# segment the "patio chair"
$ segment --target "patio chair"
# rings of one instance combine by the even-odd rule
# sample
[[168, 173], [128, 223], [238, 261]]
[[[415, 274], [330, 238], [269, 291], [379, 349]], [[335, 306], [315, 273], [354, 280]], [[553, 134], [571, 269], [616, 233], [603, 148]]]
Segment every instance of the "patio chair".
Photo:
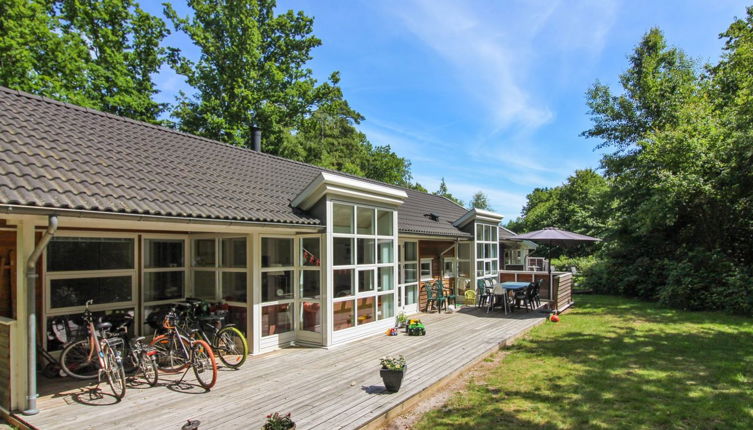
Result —
[[484, 306], [486, 302], [490, 296], [484, 280], [480, 278], [477, 282], [476, 299], [477, 299], [476, 306], [479, 307]]
[[469, 289], [465, 291], [464, 296], [465, 297], [464, 304], [466, 306], [472, 306], [476, 301], [476, 292], [473, 290]]
[[533, 306], [530, 299], [531, 290], [535, 287], [535, 282], [531, 282], [528, 286], [521, 290], [517, 290], [515, 294], [514, 299], [516, 306], [520, 307], [521, 301], [528, 311], [533, 310]]
[[447, 296], [444, 295], [443, 286], [442, 281], [438, 280], [434, 282], [435, 294], [436, 292], [435, 300], [439, 313], [441, 313], [443, 303], [447, 311]]
[[431, 283], [428, 282], [424, 284], [424, 288], [426, 292], [427, 297], [426, 306], [424, 312], [428, 312], [431, 304], [434, 303], [435, 307], [436, 305], [436, 298], [434, 297], [433, 290]]
[[[447, 299], [446, 300], [448, 306], [452, 301], [453, 305], [457, 306], [456, 298], [457, 298], [456, 294], [452, 291], [450, 291], [450, 293], [443, 296]], [[435, 282], [435, 286], [438, 290], [442, 290], [442, 294], [444, 294], [444, 287], [443, 282], [442, 280], [438, 280]]]

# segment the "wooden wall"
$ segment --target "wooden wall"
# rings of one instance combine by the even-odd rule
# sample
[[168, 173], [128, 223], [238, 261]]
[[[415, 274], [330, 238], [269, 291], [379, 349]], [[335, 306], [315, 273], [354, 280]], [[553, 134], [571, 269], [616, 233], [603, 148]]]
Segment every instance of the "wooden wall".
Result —
[[10, 347], [10, 334], [11, 326], [4, 324], [0, 324], [0, 406], [7, 410], [11, 410], [11, 367], [10, 358], [11, 354]]

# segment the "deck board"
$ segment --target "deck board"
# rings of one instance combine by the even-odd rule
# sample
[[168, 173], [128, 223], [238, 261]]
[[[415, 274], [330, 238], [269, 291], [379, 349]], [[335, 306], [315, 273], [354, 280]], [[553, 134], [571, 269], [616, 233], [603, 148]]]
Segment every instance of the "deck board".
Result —
[[[179, 376], [160, 374], [160, 386], [152, 388], [132, 388], [121, 402], [99, 406], [85, 405], [75, 398], [86, 398], [86, 387], [71, 381], [62, 381], [39, 388], [42, 394], [38, 401], [40, 414], [23, 419], [40, 429], [177, 429], [188, 419], [200, 419], [202, 429], [260, 428], [267, 414], [277, 411], [291, 413], [299, 429], [351, 429], [360, 427], [473, 361], [493, 348], [544, 320], [544, 315], [537, 313], [521, 313], [505, 316], [498, 312], [488, 313], [473, 308], [452, 314], [421, 314], [427, 328], [427, 335], [419, 337], [377, 335], [328, 349], [289, 348], [250, 358], [242, 369], [236, 371], [221, 369], [216, 386], [208, 393], [199, 388], [178, 390], [169, 382], [177, 380]], [[378, 370], [378, 359], [383, 355], [405, 354], [409, 367], [400, 393], [385, 394]], [[193, 382], [193, 376], [189, 373], [186, 381]]]

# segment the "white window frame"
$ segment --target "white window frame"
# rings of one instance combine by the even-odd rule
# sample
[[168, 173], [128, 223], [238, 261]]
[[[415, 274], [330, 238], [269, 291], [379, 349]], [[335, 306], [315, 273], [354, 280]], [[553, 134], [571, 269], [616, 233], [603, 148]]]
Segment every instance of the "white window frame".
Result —
[[[379, 318], [377, 314], [372, 322], [360, 324], [358, 320], [358, 301], [365, 298], [374, 297], [375, 311], [378, 314], [380, 296], [393, 295], [393, 311], [397, 313], [397, 301], [394, 296], [398, 289], [396, 269], [398, 263], [396, 256], [398, 244], [397, 237], [397, 229], [394, 224], [396, 210], [388, 208], [359, 203], [347, 202], [332, 199], [332, 213], [336, 205], [353, 206], [353, 233], [335, 233], [333, 227], [331, 235], [333, 241], [337, 238], [348, 238], [353, 240], [352, 265], [334, 265], [334, 253], [332, 267], [333, 273], [337, 270], [354, 270], [353, 288], [354, 295], [339, 297], [333, 297], [332, 301], [333, 305], [342, 302], [353, 301], [354, 324], [350, 327], [338, 330], [338, 332], [378, 322], [393, 317]], [[373, 239], [373, 244], [374, 264], [358, 264], [358, 239]], [[358, 234], [358, 208], [365, 208], [373, 210], [373, 234]], [[378, 269], [384, 267], [393, 269], [393, 282], [392, 289], [378, 292]], [[378, 226], [378, 211], [389, 212], [393, 222], [392, 235], [379, 235]], [[388, 263], [379, 263], [379, 240], [390, 240], [392, 244], [392, 261]], [[359, 273], [366, 270], [373, 270], [373, 289], [368, 291], [360, 292]]]
[[[476, 259], [474, 266], [476, 279], [481, 279], [499, 276], [499, 252], [498, 233], [498, 226], [491, 224], [480, 222], [474, 222], [474, 250]], [[479, 248], [482, 250], [483, 254], [479, 254]]]
[[[433, 258], [421, 258], [419, 261], [418, 271], [419, 270], [419, 282], [429, 281], [433, 281], [434, 279], [433, 266], [432, 261], [433, 263]], [[429, 263], [429, 273], [428, 277], [424, 277], [422, 267], [424, 263]]]
[[[402, 240], [399, 245], [400, 249], [398, 262], [399, 266], [398, 295], [399, 308], [408, 313], [413, 313], [418, 311], [418, 301], [420, 278], [420, 267], [418, 255], [419, 253], [419, 242], [416, 240]], [[410, 282], [407, 281], [405, 274], [405, 266], [408, 264], [415, 264], [416, 269], [415, 280]], [[415, 259], [409, 260], [405, 260], [405, 253], [404, 249], [406, 244], [413, 243], [415, 247]], [[408, 304], [406, 301], [407, 299], [407, 288], [414, 287], [416, 288], [416, 302]]]

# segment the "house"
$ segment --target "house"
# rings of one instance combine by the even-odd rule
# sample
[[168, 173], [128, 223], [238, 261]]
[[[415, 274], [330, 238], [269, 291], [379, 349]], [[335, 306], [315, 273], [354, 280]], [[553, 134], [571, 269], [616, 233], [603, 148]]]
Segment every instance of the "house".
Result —
[[[26, 409], [33, 414], [35, 381], [29, 353], [37, 343], [51, 352], [60, 348], [58, 332], [69, 330], [88, 299], [95, 300], [91, 309], [102, 315], [132, 311], [141, 323], [149, 314], [185, 297], [199, 297], [226, 306], [229, 319], [245, 332], [255, 355], [291, 344], [325, 348], [381, 332], [393, 325], [396, 312], [416, 313], [422, 305], [420, 282], [443, 278], [453, 289], [473, 288], [477, 279], [497, 277], [500, 263], [498, 228], [502, 215], [487, 211], [466, 209], [442, 197], [364, 179], [120, 117], [0, 87], [0, 347], [0, 406], [4, 411]], [[137, 324], [135, 332], [151, 334], [146, 325]]]

